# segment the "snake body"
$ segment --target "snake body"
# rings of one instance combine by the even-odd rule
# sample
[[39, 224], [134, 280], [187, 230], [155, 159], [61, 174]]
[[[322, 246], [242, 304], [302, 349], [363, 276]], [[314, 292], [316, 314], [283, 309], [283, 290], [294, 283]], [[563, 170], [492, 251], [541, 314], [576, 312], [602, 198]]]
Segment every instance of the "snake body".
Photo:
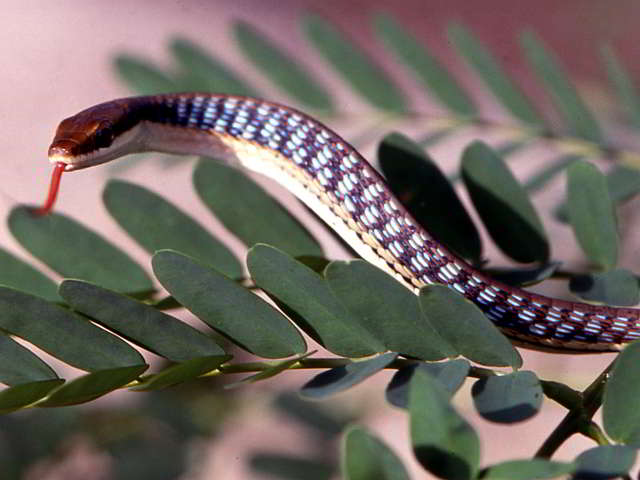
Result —
[[[640, 338], [640, 310], [571, 302], [535, 294], [497, 282], [449, 251], [412, 218], [393, 195], [381, 177], [358, 152], [339, 136], [317, 120], [289, 107], [252, 98], [199, 93], [187, 93], [125, 98], [97, 105], [64, 120], [59, 126], [49, 152], [49, 159], [58, 166], [58, 171], [73, 171], [109, 161], [133, 152], [154, 151], [222, 157], [238, 162], [244, 167], [271, 177], [293, 193], [325, 221], [366, 260], [392, 274], [409, 288], [417, 292], [420, 287], [435, 282], [445, 284], [476, 304], [488, 318], [516, 343], [534, 349], [571, 352], [616, 351], [624, 344]], [[51, 209], [52, 199], [43, 210]]]

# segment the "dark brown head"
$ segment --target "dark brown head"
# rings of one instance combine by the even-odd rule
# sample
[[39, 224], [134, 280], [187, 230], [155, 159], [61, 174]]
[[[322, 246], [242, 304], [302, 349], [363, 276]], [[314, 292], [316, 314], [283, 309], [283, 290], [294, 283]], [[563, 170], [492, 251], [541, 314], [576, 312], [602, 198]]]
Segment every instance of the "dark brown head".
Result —
[[58, 127], [54, 138], [48, 152], [50, 162], [54, 163], [61, 162], [67, 164], [67, 171], [79, 169], [104, 162], [132, 151], [134, 138], [133, 132], [138, 120], [132, 116], [132, 109], [126, 99], [104, 103], [92, 107], [62, 121]]

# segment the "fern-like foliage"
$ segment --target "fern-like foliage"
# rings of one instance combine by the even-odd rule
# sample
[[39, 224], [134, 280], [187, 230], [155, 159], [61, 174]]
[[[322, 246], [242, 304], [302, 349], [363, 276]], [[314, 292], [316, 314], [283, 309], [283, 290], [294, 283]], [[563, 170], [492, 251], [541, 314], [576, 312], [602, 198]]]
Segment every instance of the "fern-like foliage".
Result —
[[[640, 395], [640, 344], [632, 344], [582, 393], [523, 369], [520, 354], [477, 308], [440, 284], [427, 286], [416, 296], [381, 271], [360, 260], [347, 262], [325, 259], [320, 244], [287, 210], [241, 172], [203, 158], [193, 169], [193, 187], [206, 207], [249, 248], [246, 263], [250, 277], [244, 278], [243, 262], [193, 218], [147, 187], [122, 181], [109, 181], [102, 194], [105, 207], [116, 222], [152, 256], [153, 275], [170, 295], [158, 293], [148, 272], [119, 247], [63, 213], [34, 218], [26, 207], [15, 207], [7, 221], [13, 236], [30, 254], [67, 279], [58, 285], [33, 267], [0, 249], [0, 382], [8, 386], [0, 392], [0, 412], [8, 413], [33, 407], [57, 407], [91, 401], [114, 390], [152, 391], [207, 377], [211, 381], [232, 373], [245, 373], [247, 377], [226, 386], [237, 387], [297, 369], [323, 369], [299, 390], [303, 398], [320, 399], [351, 388], [384, 369], [397, 370], [385, 393], [390, 404], [408, 411], [413, 452], [424, 468], [442, 479], [531, 479], [573, 475], [577, 478], [609, 478], [629, 472], [640, 444], [640, 420], [636, 403]], [[490, 51], [468, 28], [455, 23], [446, 32], [457, 53], [511, 116], [512, 140], [496, 147], [475, 140], [462, 152], [460, 177], [491, 239], [512, 260], [534, 266], [496, 269], [484, 263], [478, 230], [449, 180], [424, 150], [469, 125], [491, 128], [505, 127], [485, 117], [467, 92], [431, 51], [388, 14], [377, 14], [371, 23], [378, 41], [449, 113], [415, 139], [396, 133], [385, 136], [378, 148], [378, 164], [396, 194], [425, 227], [459, 254], [507, 283], [526, 286], [551, 277], [568, 278], [571, 291], [587, 300], [630, 306], [639, 302], [638, 279], [632, 272], [617, 268], [619, 227], [614, 209], [640, 192], [639, 155], [615, 144], [563, 70], [558, 59], [533, 32], [523, 32], [519, 42], [530, 65], [564, 122], [562, 130], [554, 130]], [[167, 72], [132, 54], [122, 53], [113, 62], [117, 73], [137, 93], [199, 90], [258, 96], [261, 91], [210, 54], [207, 48], [180, 36], [169, 44], [175, 66]], [[378, 65], [335, 26], [314, 14], [301, 19], [301, 31], [320, 56], [360, 97], [389, 120], [416, 116], [406, 95]], [[545, 396], [568, 408], [568, 414], [532, 459], [489, 465], [481, 463], [479, 436], [450, 401], [467, 377], [475, 379], [471, 394], [476, 411], [488, 421], [509, 424], [526, 420], [539, 412]], [[329, 121], [342, 113], [331, 93], [298, 60], [253, 25], [235, 23], [232, 33], [242, 53], [293, 103]], [[551, 242], [529, 196], [562, 172], [567, 172], [567, 200], [555, 211], [558, 221], [569, 221], [593, 271], [563, 272], [551, 256]], [[384, 441], [361, 427], [351, 426], [343, 436], [341, 472], [350, 480], [409, 478], [406, 469]], [[550, 138], [563, 153], [521, 185], [504, 162], [511, 153]], [[603, 63], [633, 129], [640, 124], [640, 96], [611, 47], [603, 47]], [[307, 460], [257, 454], [251, 462], [255, 469], [268, 472], [301, 471], [327, 479], [337, 467]], [[547, 460], [567, 438], [576, 433], [587, 435], [599, 445], [566, 464]], [[87, 373], [66, 381], [16, 337]], [[166, 312], [185, 307], [202, 323], [202, 332]], [[149, 372], [141, 349], [168, 360], [168, 365]], [[602, 174], [589, 160], [603, 156], [615, 162], [607, 174]], [[308, 349], [305, 334], [336, 357], [328, 358]], [[266, 361], [236, 362], [233, 355], [245, 351]], [[603, 428], [590, 419], [603, 405]], [[271, 303], [253, 293], [253, 288], [265, 292]], [[355, 144], [371, 136], [366, 132]]]

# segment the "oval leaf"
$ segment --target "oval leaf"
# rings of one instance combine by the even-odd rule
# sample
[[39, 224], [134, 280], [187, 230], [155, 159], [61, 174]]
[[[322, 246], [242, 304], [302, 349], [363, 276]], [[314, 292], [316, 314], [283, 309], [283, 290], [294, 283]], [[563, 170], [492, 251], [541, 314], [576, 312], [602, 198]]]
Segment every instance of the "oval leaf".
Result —
[[402, 462], [389, 447], [376, 436], [359, 426], [353, 426], [347, 430], [344, 437], [342, 449], [342, 470], [345, 480], [409, 480], [409, 476]]
[[47, 407], [57, 407], [83, 403], [87, 402], [100, 397], [131, 382], [147, 369], [148, 365], [144, 364], [112, 369], [96, 371], [77, 378], [61, 386], [50, 394], [44, 401], [38, 403], [38, 406]]
[[524, 263], [536, 261], [545, 262], [549, 256], [549, 247], [544, 228], [535, 210], [526, 193], [498, 155], [487, 145], [479, 141], [474, 141], [464, 150], [462, 158], [462, 176], [475, 207], [492, 238], [502, 251], [515, 260]]
[[[405, 136], [397, 133], [393, 133], [386, 136], [378, 147], [378, 161], [392, 191], [417, 221], [423, 226], [439, 241], [459, 255], [477, 262], [481, 259], [482, 247], [478, 231], [448, 180], [433, 161], [426, 155], [421, 147]], [[437, 204], [439, 208], [432, 208]]]
[[582, 138], [596, 142], [603, 142], [603, 136], [594, 116], [584, 103], [573, 85], [555, 57], [543, 44], [535, 33], [528, 30], [521, 33], [520, 42], [533, 69], [543, 83], [558, 109], [574, 134]]
[[0, 248], [0, 284], [14, 288], [40, 297], [50, 301], [61, 301], [57, 293], [57, 286], [55, 282], [40, 272], [30, 265], [15, 257], [5, 250]]
[[221, 355], [225, 353], [211, 338], [187, 324], [154, 308], [116, 293], [82, 281], [66, 280], [60, 286], [60, 294], [73, 309], [87, 315], [107, 328], [155, 353], [172, 361], [179, 362], [202, 356]]
[[605, 177], [593, 164], [583, 161], [577, 161], [568, 168], [567, 194], [568, 200], [568, 214], [576, 238], [582, 249], [590, 260], [602, 269], [612, 269], [617, 263], [618, 251], [618, 240], [616, 218], [613, 204], [610, 198]]
[[513, 423], [525, 420], [535, 415], [541, 407], [543, 399], [543, 392], [539, 380], [533, 372], [527, 371], [519, 371], [504, 375], [484, 377], [475, 382], [472, 388], [472, 394], [475, 408], [484, 419], [498, 423]]
[[455, 46], [459, 53], [469, 64], [502, 105], [508, 111], [519, 120], [525, 123], [537, 126], [543, 126], [543, 121], [530, 102], [507, 75], [501, 66], [485, 45], [463, 25], [453, 23], [448, 26], [448, 37]]
[[181, 84], [189, 91], [215, 92], [236, 95], [259, 97], [259, 93], [218, 60], [213, 57], [199, 45], [183, 37], [176, 37], [171, 42], [169, 48], [180, 68], [178, 76]]
[[277, 395], [273, 404], [278, 413], [294, 421], [307, 429], [315, 435], [325, 439], [330, 440], [341, 434], [344, 430], [349, 422], [353, 420], [352, 416], [343, 410], [339, 411], [330, 408], [325, 404], [302, 399], [297, 392], [284, 392]]
[[571, 463], [562, 463], [539, 458], [508, 461], [488, 467], [485, 472], [481, 477], [484, 480], [531, 480], [552, 479], [575, 472], [575, 465]]
[[108, 211], [125, 231], [130, 235], [150, 254], [162, 249], [174, 249], [208, 264], [217, 270], [234, 279], [242, 276], [242, 265], [226, 247], [210, 234], [195, 220], [160, 196], [143, 187], [131, 183], [118, 180], [110, 180], [103, 193], [103, 200]]
[[46, 301], [34, 296], [5, 287], [0, 287], [0, 329], [24, 339], [59, 359], [82, 370], [91, 371], [142, 364], [143, 359], [138, 352], [121, 340], [82, 318]]
[[575, 461], [577, 465], [576, 478], [595, 480], [602, 480], [618, 478], [629, 473], [635, 462], [637, 451], [624, 445], [603, 445], [588, 450], [580, 454]]
[[223, 275], [180, 253], [168, 250], [157, 252], [153, 257], [152, 262], [154, 273], [163, 286], [183, 305], [204, 322], [242, 347], [259, 356], [270, 358], [279, 358], [305, 352], [306, 348], [304, 340], [292, 324], [284, 317], [260, 298]]
[[318, 15], [306, 14], [302, 20], [303, 31], [312, 44], [351, 86], [358, 93], [372, 105], [379, 109], [395, 112], [404, 112], [406, 108], [406, 102], [404, 96], [388, 76], [364, 52], [348, 39], [333, 25]]
[[636, 168], [623, 165], [616, 165], [606, 174], [607, 186], [611, 200], [615, 204], [621, 204], [633, 198], [640, 193], [640, 171]]
[[347, 357], [356, 357], [369, 355], [386, 350], [385, 346], [371, 335], [337, 299], [321, 276], [303, 264], [295, 260], [286, 254], [272, 247], [259, 244], [250, 250], [247, 257], [247, 265], [252, 277], [258, 286], [287, 306], [297, 314], [291, 316], [301, 328], [327, 349], [336, 354]]
[[417, 370], [410, 382], [409, 403], [411, 438], [414, 453], [417, 459], [426, 470], [441, 478], [461, 480], [469, 480], [474, 478], [478, 469], [480, 450], [479, 438], [471, 426], [460, 416], [449, 402], [449, 395], [440, 384], [425, 372]]
[[271, 453], [255, 453], [254, 451], [249, 460], [249, 465], [251, 470], [259, 474], [262, 478], [285, 479], [324, 480], [330, 480], [334, 475], [335, 466], [322, 459], [317, 460], [288, 455], [275, 454]]
[[328, 92], [307, 73], [306, 68], [299, 64], [280, 48], [278, 47], [252, 26], [243, 22], [235, 22], [233, 25], [235, 38], [239, 46], [247, 57], [275, 84], [297, 101], [304, 104], [313, 109], [328, 111], [332, 109], [331, 99]]
[[331, 262], [324, 273], [329, 286], [336, 296], [358, 320], [360, 324], [372, 334], [374, 338], [384, 343], [387, 349], [424, 360], [438, 360], [456, 352], [441, 337], [425, 317], [421, 315], [415, 295], [393, 278], [374, 266], [362, 260], [356, 260], [348, 262]]
[[55, 213], [44, 216], [34, 216], [29, 207], [18, 207], [11, 211], [8, 222], [12, 234], [23, 247], [62, 276], [83, 279], [114, 290], [131, 293], [146, 292], [153, 290], [153, 285], [144, 270], [125, 253], [102, 237], [67, 216]]
[[640, 449], [640, 412], [637, 402], [640, 397], [640, 368], [640, 343], [636, 342], [628, 345], [617, 358], [609, 379], [606, 385], [603, 402], [603, 423], [606, 433], [614, 440]]
[[0, 383], [10, 386], [26, 383], [53, 379], [57, 379], [58, 377], [51, 367], [29, 350], [17, 342], [7, 335], [0, 333]]
[[133, 91], [143, 95], [176, 92], [180, 90], [179, 86], [167, 75], [159, 69], [145, 60], [126, 54], [121, 54], [116, 56], [113, 63], [115, 71], [122, 81]]
[[441, 383], [445, 390], [452, 396], [462, 385], [468, 374], [470, 367], [469, 362], [463, 359], [450, 360], [452, 361], [433, 363], [418, 363], [408, 366], [397, 371], [392, 378], [386, 389], [385, 394], [387, 401], [393, 405], [402, 408], [408, 408], [410, 381], [416, 371], [420, 370], [425, 371]]
[[322, 256], [322, 251], [320, 246], [300, 223], [279, 203], [254, 182], [238, 170], [210, 160], [201, 159], [193, 173], [193, 182], [200, 198], [224, 225], [249, 247], [257, 243], [268, 243], [294, 256], [303, 255]]
[[64, 379], [51, 379], [21, 384], [0, 391], [0, 413], [7, 413], [29, 406], [48, 395], [51, 391], [64, 383]]
[[519, 368], [522, 364], [522, 358], [509, 341], [474, 304], [446, 286], [434, 284], [423, 287], [420, 291], [419, 298], [419, 304], [422, 311], [443, 338], [457, 350], [462, 355], [473, 361], [486, 365], [495, 366], [510, 366], [515, 369]]
[[[606, 175], [607, 187], [611, 201], [615, 205], [620, 205], [633, 198], [640, 193], [640, 170], [622, 165], [615, 165]], [[569, 221], [568, 207], [566, 203], [559, 204], [554, 213], [554, 214], [559, 221], [566, 223]]]
[[470, 98], [438, 60], [412, 35], [408, 32], [404, 25], [400, 25], [394, 18], [386, 14], [377, 14], [374, 19], [377, 34], [385, 44], [396, 56], [399, 60], [412, 70], [415, 75], [423, 84], [428, 93], [432, 93], [447, 107], [454, 112], [463, 115], [475, 115], [476, 110]]
[[613, 49], [607, 45], [602, 48], [601, 53], [606, 66], [610, 81], [617, 93], [618, 97], [619, 103], [626, 111], [629, 118], [636, 128], [640, 128], [640, 95], [634, 84], [632, 77], [626, 70]]
[[398, 354], [393, 352], [389, 352], [369, 359], [354, 362], [344, 366], [331, 369], [317, 375], [303, 386], [300, 393], [304, 398], [313, 399], [320, 399], [344, 391], [365, 380], [384, 368], [396, 359]]
[[230, 360], [232, 355], [213, 355], [215, 356], [197, 357], [169, 367], [146, 378], [138, 385], [131, 388], [131, 390], [142, 391], [159, 390], [176, 384], [185, 382], [199, 377], [218, 368], [222, 364]]
[[617, 269], [607, 272], [572, 276], [569, 283], [570, 290], [576, 295], [583, 299], [595, 302], [599, 302], [610, 305], [627, 306], [634, 306], [640, 302], [640, 291], [637, 277], [630, 271], [623, 269]]

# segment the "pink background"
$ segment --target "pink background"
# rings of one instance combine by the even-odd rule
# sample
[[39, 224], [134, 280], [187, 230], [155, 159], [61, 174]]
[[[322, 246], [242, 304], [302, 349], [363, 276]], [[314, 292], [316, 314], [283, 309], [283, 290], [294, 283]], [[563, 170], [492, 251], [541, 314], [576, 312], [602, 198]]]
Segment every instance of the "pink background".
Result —
[[[114, 75], [109, 59], [114, 54], [128, 52], [149, 58], [164, 66], [171, 65], [166, 49], [170, 36], [180, 34], [203, 45], [261, 90], [268, 99], [291, 102], [245, 59], [233, 41], [231, 21], [239, 18], [251, 23], [306, 65], [318, 80], [333, 88], [338, 108], [347, 118], [329, 123], [349, 140], [378, 120], [371, 108], [351, 91], [303, 38], [296, 21], [308, 9], [328, 17], [377, 59], [408, 94], [413, 108], [430, 116], [444, 114], [434, 99], [424, 95], [416, 81], [376, 42], [371, 29], [371, 13], [379, 8], [391, 12], [437, 54], [470, 90], [487, 115], [508, 126], [511, 121], [458, 58], [446, 38], [444, 25], [451, 20], [461, 20], [486, 42], [530, 95], [534, 96], [553, 122], [562, 125], [523, 60], [516, 33], [525, 27], [533, 27], [562, 60], [614, 135], [637, 149], [637, 141], [619, 122], [596, 49], [601, 41], [611, 41], [637, 80], [640, 73], [638, 54], [640, 3], [633, 1], [602, 2], [593, 0], [520, 2], [410, 1], [390, 3], [379, 1], [139, 1], [4, 1], [0, 56], [3, 60], [0, 144], [3, 164], [0, 207], [3, 219], [16, 202], [39, 203], [44, 197], [50, 171], [45, 152], [58, 121], [92, 104], [131, 93]], [[107, 214], [99, 199], [107, 177], [115, 175], [134, 180], [164, 195], [200, 219], [202, 223], [225, 239], [242, 259], [245, 248], [208, 215], [190, 187], [190, 167], [186, 164], [167, 170], [149, 160], [129, 169], [98, 168], [64, 176], [58, 209], [92, 227], [128, 250], [144, 265], [150, 264], [148, 255], [131, 242]], [[200, 478], [250, 479], [242, 453], [256, 447], [303, 454], [309, 446], [295, 426], [285, 424], [267, 408], [268, 391], [299, 387], [312, 374], [301, 371], [245, 389], [246, 414], [233, 418], [224, 441], [211, 446], [209, 460]], [[482, 464], [531, 455], [563, 415], [563, 410], [547, 399], [543, 412], [523, 427], [496, 427], [473, 415], [467, 384], [455, 402], [479, 430], [483, 443]], [[383, 374], [328, 403], [367, 411], [368, 425], [390, 443], [418, 478], [425, 477], [408, 450], [407, 416], [384, 403], [382, 391], [389, 374]], [[568, 382], [573, 388], [582, 388], [613, 359], [611, 355], [581, 357], [523, 352], [527, 369], [535, 370], [541, 378]], [[430, 152], [446, 171], [454, 170], [463, 145], [477, 137], [495, 143], [506, 137], [504, 132], [468, 129], [437, 146]], [[582, 261], [569, 230], [545, 216], [545, 225], [554, 239], [554, 256], [577, 268]], [[538, 167], [559, 153], [541, 143], [520, 154], [512, 164], [518, 177], [525, 178]], [[261, 182], [288, 204], [323, 241], [333, 259], [345, 254], [287, 193], [267, 182]], [[564, 187], [561, 179], [534, 201], [544, 213], [561, 197]], [[637, 270], [637, 240], [626, 234], [622, 265]], [[392, 129], [408, 133], [425, 131], [417, 122], [380, 125], [377, 137]], [[4, 223], [0, 227], [0, 245], [26, 259], [30, 258], [11, 238]], [[559, 452], [557, 459], [570, 459], [591, 443], [575, 438]], [[621, 213], [625, 226], [633, 220], [637, 209], [633, 204]], [[135, 393], [109, 396], [105, 401], [136, 401]], [[486, 254], [504, 264], [504, 258], [492, 248]], [[372, 159], [375, 142], [362, 149]], [[558, 289], [552, 284], [541, 289]]]

